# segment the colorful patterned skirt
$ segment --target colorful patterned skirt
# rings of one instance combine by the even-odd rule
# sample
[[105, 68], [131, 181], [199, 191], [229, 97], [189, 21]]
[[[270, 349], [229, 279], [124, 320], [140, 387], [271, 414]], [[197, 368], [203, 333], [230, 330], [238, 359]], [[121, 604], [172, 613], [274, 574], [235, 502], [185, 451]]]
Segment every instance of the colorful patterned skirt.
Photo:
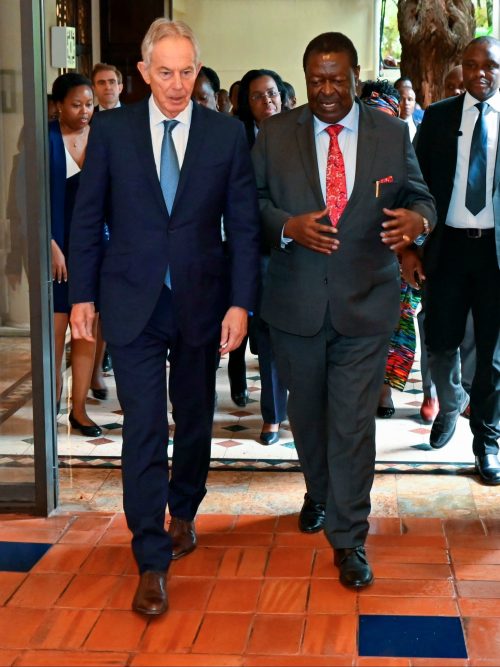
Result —
[[416, 336], [414, 322], [416, 311], [421, 299], [420, 291], [414, 289], [402, 279], [401, 284], [401, 305], [399, 322], [391, 338], [384, 382], [393, 388], [403, 391], [414, 361], [416, 346]]

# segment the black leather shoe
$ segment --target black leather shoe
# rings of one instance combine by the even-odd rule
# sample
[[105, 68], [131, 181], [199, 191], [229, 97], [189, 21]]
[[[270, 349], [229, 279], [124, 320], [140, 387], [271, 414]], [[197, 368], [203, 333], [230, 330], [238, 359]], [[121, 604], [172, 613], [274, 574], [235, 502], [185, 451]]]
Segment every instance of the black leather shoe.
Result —
[[497, 455], [493, 454], [486, 454], [488, 455], [475, 456], [475, 460], [476, 470], [484, 483], [490, 485], [500, 485], [500, 462]]
[[335, 549], [334, 563], [339, 567], [340, 574], [339, 578], [341, 583], [346, 586], [352, 588], [359, 588], [367, 586], [373, 582], [374, 578], [372, 571], [368, 563], [364, 546], [358, 546], [358, 547], [342, 549]]
[[172, 517], [168, 530], [168, 532], [172, 539], [172, 559], [176, 560], [192, 552], [197, 547], [197, 538], [193, 521], [190, 521]]
[[91, 387], [91, 392], [94, 398], [95, 398], [99, 400], [106, 400], [108, 396], [108, 389], [106, 388], [101, 389], [99, 388], [95, 389]]
[[304, 498], [304, 502], [299, 515], [298, 524], [300, 531], [306, 533], [314, 533], [318, 532], [324, 528], [325, 520], [325, 505], [320, 503], [315, 503], [306, 492]]
[[68, 418], [72, 428], [79, 430], [84, 436], [89, 437], [97, 437], [102, 435], [102, 430], [99, 426], [95, 424], [91, 425], [84, 425], [77, 421], [74, 417], [71, 411]]
[[137, 612], [142, 614], [155, 616], [163, 614], [168, 609], [168, 603], [166, 587], [166, 573], [157, 571], [146, 571], [140, 575], [140, 579], [132, 604], [132, 609]]
[[444, 415], [440, 410], [438, 413], [433, 423], [430, 436], [429, 444], [434, 449], [439, 449], [445, 446], [452, 438], [455, 432], [458, 419], [461, 413], [464, 412], [469, 404], [470, 399], [467, 394], [464, 400], [458, 411], [457, 411], [451, 415]]
[[239, 407], [246, 407], [247, 403], [248, 403], [249, 395], [248, 391], [245, 389], [243, 392], [239, 393], [231, 393], [231, 397], [234, 403]]
[[280, 437], [278, 431], [274, 431], [276, 432], [261, 432], [260, 437], [260, 441], [265, 445], [271, 445], [276, 443], [279, 442]]
[[395, 413], [395, 407], [379, 406], [378, 405], [376, 413], [377, 417], [384, 419], [387, 419], [392, 417]]
[[104, 372], [108, 372], [112, 370], [112, 363], [110, 355], [108, 350], [106, 349], [104, 353], [104, 355], [102, 365], [102, 369]]

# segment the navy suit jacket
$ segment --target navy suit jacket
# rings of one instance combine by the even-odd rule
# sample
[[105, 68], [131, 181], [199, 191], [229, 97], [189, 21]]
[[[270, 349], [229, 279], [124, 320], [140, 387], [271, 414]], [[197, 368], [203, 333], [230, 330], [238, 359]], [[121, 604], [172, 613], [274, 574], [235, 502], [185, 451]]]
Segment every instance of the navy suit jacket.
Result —
[[[160, 296], [168, 266], [170, 271], [174, 312], [181, 334], [189, 345], [203, 345], [219, 335], [221, 321], [228, 307], [237, 306], [250, 310], [254, 309], [259, 267], [259, 216], [253, 171], [243, 127], [238, 120], [194, 104], [188, 142], [171, 216], [167, 211], [155, 166], [150, 128], [148, 100], [97, 115], [92, 122], [86, 158], [73, 217], [70, 244], [69, 277], [71, 303], [95, 301], [99, 292], [104, 339], [122, 346], [134, 340], [144, 329]], [[99, 251], [103, 224], [106, 220], [110, 229], [110, 240], [103, 258]], [[224, 251], [221, 235], [222, 215], [227, 237], [228, 252]]]

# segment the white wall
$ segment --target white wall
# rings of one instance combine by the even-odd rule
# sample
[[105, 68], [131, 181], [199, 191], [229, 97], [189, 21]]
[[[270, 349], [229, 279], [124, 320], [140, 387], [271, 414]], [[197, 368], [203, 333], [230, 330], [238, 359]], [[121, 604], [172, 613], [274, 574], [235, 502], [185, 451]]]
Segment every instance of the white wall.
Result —
[[228, 88], [232, 82], [241, 78], [246, 71], [253, 68], [268, 68], [274, 70], [295, 87], [300, 104], [306, 102], [302, 57], [306, 45], [315, 36], [323, 32], [336, 31], [345, 33], [354, 43], [358, 51], [361, 68], [361, 78], [366, 79], [375, 77], [375, 33], [374, 26], [375, 4], [374, 0], [251, 0], [174, 0], [174, 18], [186, 21], [192, 28], [200, 41], [203, 63], [213, 68], [219, 75], [222, 87]]

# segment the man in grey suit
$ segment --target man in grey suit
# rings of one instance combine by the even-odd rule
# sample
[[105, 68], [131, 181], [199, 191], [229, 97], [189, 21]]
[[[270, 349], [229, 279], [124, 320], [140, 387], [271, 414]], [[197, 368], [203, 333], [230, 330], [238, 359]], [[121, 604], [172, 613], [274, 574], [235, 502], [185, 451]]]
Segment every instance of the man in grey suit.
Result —
[[396, 254], [429, 231], [436, 217], [432, 198], [421, 176], [405, 123], [359, 104], [354, 95], [360, 69], [354, 44], [341, 33], [325, 33], [312, 40], [306, 49], [303, 60], [309, 104], [268, 119], [261, 127], [253, 152], [264, 234], [272, 249], [261, 314], [269, 324], [279, 372], [289, 391], [288, 413], [307, 489], [298, 527], [305, 533], [323, 529], [335, 551], [341, 582], [354, 588], [369, 585], [374, 578], [363, 548], [367, 533], [375, 458], [375, 415], [391, 334], [399, 316], [400, 273]]

